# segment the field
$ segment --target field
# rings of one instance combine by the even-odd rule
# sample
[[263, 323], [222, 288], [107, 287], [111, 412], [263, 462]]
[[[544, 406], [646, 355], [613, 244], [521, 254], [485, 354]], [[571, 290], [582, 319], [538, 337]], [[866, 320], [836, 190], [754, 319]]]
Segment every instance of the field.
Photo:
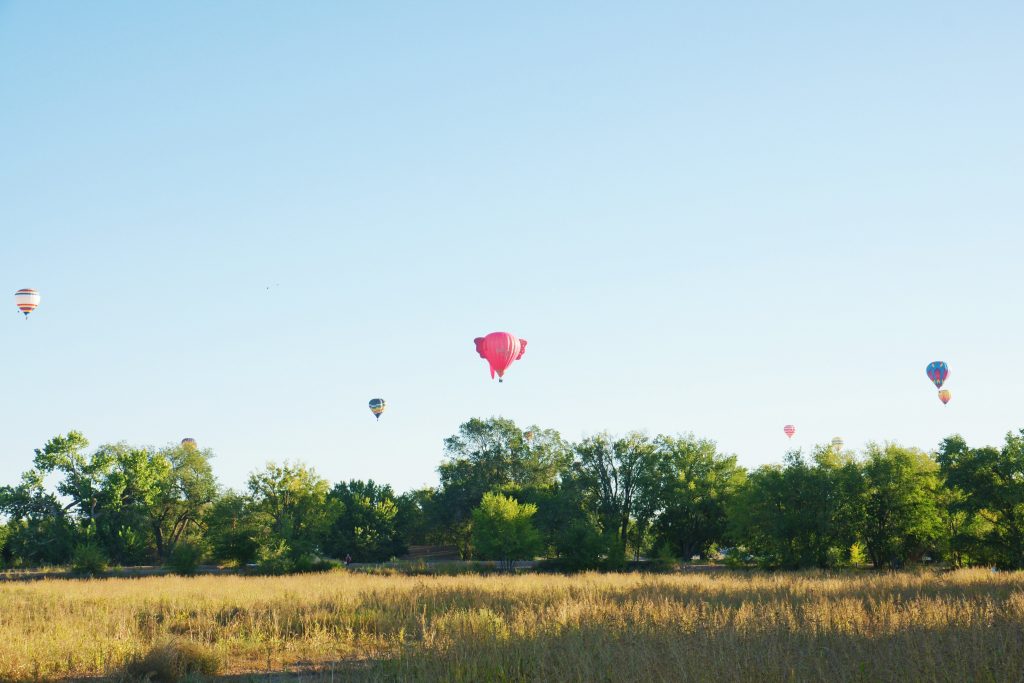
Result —
[[619, 574], [487, 576], [387, 576], [345, 572], [266, 578], [225, 576], [14, 582], [0, 583], [0, 680], [174, 678], [175, 661], [197, 661], [200, 669], [236, 680], [665, 681], [757, 681], [1017, 680], [1024, 671], [1024, 574], [970, 570], [949, 573], [841, 574], [681, 573], [665, 575]]

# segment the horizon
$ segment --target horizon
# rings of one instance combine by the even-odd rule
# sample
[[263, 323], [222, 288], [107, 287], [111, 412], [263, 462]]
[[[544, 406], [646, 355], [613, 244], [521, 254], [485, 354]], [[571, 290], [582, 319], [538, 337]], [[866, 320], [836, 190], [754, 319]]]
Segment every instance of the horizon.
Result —
[[[436, 483], [445, 438], [473, 414], [555, 429], [571, 442], [595, 433], [685, 434], [710, 439], [747, 469], [780, 461], [785, 451], [844, 438], [847, 450], [890, 441], [930, 452], [952, 433], [975, 445], [994, 444], [1024, 426], [1014, 376], [1024, 324], [1014, 313], [1021, 294], [1024, 93], [1009, 86], [1024, 66], [1023, 7], [1009, 2], [978, 8], [915, 2], [903, 6], [727, 8], [648, 2], [629, 10], [610, 8], [359, 7], [183, 2], [168, 7], [0, 2], [0, 129], [8, 133], [0, 167], [1, 268], [8, 298], [0, 323], [0, 353], [8, 360], [0, 406], [0, 485], [15, 483], [47, 439], [77, 429], [92, 443], [175, 444], [187, 436], [213, 451], [221, 485], [238, 489], [265, 461], [303, 461], [331, 482], [368, 478], [401, 492]], [[530, 342], [499, 385], [473, 347], [473, 338], [501, 329]], [[949, 363], [952, 401], [943, 407], [924, 369], [935, 359]], [[25, 321], [11, 299], [20, 288], [39, 289], [42, 304]], [[366, 403], [378, 395], [389, 405], [378, 423]]]

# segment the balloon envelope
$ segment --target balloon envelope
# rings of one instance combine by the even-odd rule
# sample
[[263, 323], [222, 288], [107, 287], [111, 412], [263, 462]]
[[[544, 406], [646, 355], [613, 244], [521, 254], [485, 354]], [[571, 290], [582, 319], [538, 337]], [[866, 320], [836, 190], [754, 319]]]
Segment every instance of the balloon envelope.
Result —
[[522, 358], [527, 344], [526, 340], [518, 338], [508, 332], [494, 332], [485, 336], [474, 339], [476, 350], [481, 357], [488, 361], [492, 379], [497, 375], [501, 382], [505, 372], [513, 362]]
[[18, 308], [26, 317], [37, 308], [41, 300], [40, 294], [35, 289], [20, 289], [15, 294], [15, 303]]
[[833, 447], [836, 451], [842, 451], [844, 444], [843, 438], [837, 436], [832, 439], [831, 443]]
[[926, 371], [927, 375], [937, 388], [941, 388], [949, 374], [949, 369], [947, 364], [942, 361], [934, 361], [927, 366]]
[[369, 407], [374, 416], [379, 420], [386, 407], [386, 401], [381, 398], [374, 398], [369, 401]]
[[939, 399], [944, 405], [948, 403], [951, 398], [951, 394], [949, 390], [942, 389], [938, 393]]
[[185, 447], [196, 448], [198, 444], [194, 438], [185, 438], [181, 440], [181, 445]]
[[784, 431], [788, 438], [792, 438], [795, 433], [796, 429], [794, 425], [784, 425]]

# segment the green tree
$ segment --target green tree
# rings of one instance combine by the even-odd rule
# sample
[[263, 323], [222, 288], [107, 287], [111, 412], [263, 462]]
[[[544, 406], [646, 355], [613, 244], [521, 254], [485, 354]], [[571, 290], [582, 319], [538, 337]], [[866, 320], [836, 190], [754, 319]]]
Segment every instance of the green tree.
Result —
[[961, 512], [981, 519], [986, 529], [980, 530], [986, 555], [997, 564], [1006, 568], [1024, 568], [1024, 429], [1017, 434], [1008, 433], [1002, 448], [987, 447], [972, 449], [961, 436], [951, 436], [943, 441], [937, 459], [947, 487], [958, 493], [950, 502], [948, 510], [953, 513]]
[[942, 521], [939, 513], [937, 491], [939, 487], [938, 465], [924, 452], [889, 444], [884, 447], [870, 444], [862, 467], [865, 487], [864, 494], [865, 513], [862, 537], [873, 566], [878, 569], [884, 566], [899, 567], [909, 560], [917, 560], [929, 549], [934, 547], [942, 534]]
[[768, 566], [791, 568], [834, 566], [847, 559], [862, 518], [862, 484], [859, 469], [855, 462], [832, 453], [831, 449], [819, 448], [811, 461], [795, 450], [786, 455], [783, 466], [762, 466], [750, 474], [746, 485], [733, 497], [729, 512], [731, 535]]
[[24, 565], [33, 566], [43, 564], [65, 564], [70, 561], [78, 534], [67, 510], [53, 493], [46, 491], [42, 473], [34, 469], [22, 474], [21, 481], [17, 486], [0, 486], [0, 513], [7, 518], [5, 543], [3, 547], [3, 563], [9, 566]]
[[382, 561], [405, 553], [406, 547], [399, 536], [397, 526], [398, 507], [392, 487], [377, 485], [372, 480], [365, 482], [354, 480], [347, 483], [339, 483], [329, 492], [328, 499], [334, 512], [326, 547], [327, 551], [338, 559], [350, 554], [356, 562], [371, 562]]
[[272, 547], [275, 556], [284, 548], [283, 554], [293, 563], [321, 553], [331, 515], [327, 505], [328, 483], [312, 469], [301, 463], [285, 463], [281, 466], [270, 462], [263, 470], [251, 474], [248, 481], [248, 489], [253, 522], [263, 527], [260, 533], [261, 549]]
[[486, 493], [482, 498], [480, 506], [473, 511], [472, 536], [475, 550], [482, 559], [499, 560], [504, 568], [511, 570], [515, 560], [532, 559], [542, 546], [540, 536], [532, 524], [532, 518], [536, 512], [536, 506], [529, 504], [521, 504], [513, 498], [497, 493]]
[[263, 531], [269, 526], [268, 517], [255, 511], [248, 498], [233, 491], [227, 491], [216, 500], [206, 511], [204, 521], [206, 532], [206, 539], [210, 547], [212, 557], [217, 561], [243, 565], [253, 563], [257, 560]]
[[735, 494], [745, 483], [746, 471], [738, 466], [736, 456], [719, 454], [713, 441], [696, 439], [691, 435], [678, 437], [660, 436], [654, 441], [657, 450], [656, 489], [660, 510], [654, 525], [657, 546], [667, 545], [676, 556], [687, 560], [695, 554], [705, 554], [712, 543], [724, 545], [727, 531], [727, 507]]
[[634, 432], [615, 440], [604, 434], [591, 437], [576, 445], [576, 474], [585, 489], [590, 508], [595, 510], [602, 532], [618, 546], [609, 554], [609, 561], [613, 564], [620, 560], [630, 538], [631, 524], [639, 525], [634, 530], [634, 545], [643, 546], [643, 538], [656, 509], [650, 494], [656, 486], [657, 478], [656, 464], [657, 458], [655, 447], [647, 436]]
[[571, 461], [572, 452], [555, 431], [530, 427], [531, 439], [510, 420], [503, 418], [478, 419], [474, 418], [461, 425], [458, 433], [445, 440], [445, 461], [439, 466], [440, 488], [432, 498], [430, 515], [435, 528], [443, 530], [444, 540], [458, 544], [464, 556], [468, 556], [470, 535], [469, 530], [472, 511], [478, 506], [484, 494], [493, 491], [516, 492], [550, 487], [556, 482], [559, 474]]

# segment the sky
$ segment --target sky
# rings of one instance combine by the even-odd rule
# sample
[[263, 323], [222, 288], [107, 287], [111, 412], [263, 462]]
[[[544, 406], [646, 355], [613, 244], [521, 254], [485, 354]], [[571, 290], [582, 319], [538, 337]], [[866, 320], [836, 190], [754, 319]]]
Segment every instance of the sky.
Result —
[[[14, 483], [47, 439], [77, 428], [95, 445], [119, 441], [160, 447], [190, 436], [216, 453], [214, 468], [224, 486], [238, 487], [266, 461], [302, 460], [331, 481], [371, 478], [403, 490], [435, 482], [445, 438], [469, 417], [501, 415], [576, 439], [599, 432], [695, 433], [752, 468], [839, 435], [853, 449], [888, 440], [932, 450], [952, 432], [982, 446], [1024, 426], [1024, 401], [1017, 377], [1024, 348], [1024, 87], [1024, 4], [1017, 2], [710, 3], [686, 2], [577, 3], [180, 1], [167, 3], [0, 0], [0, 289], [38, 288], [43, 303], [27, 320], [0, 297], [0, 484]], [[499, 385], [473, 350], [473, 338], [499, 329], [529, 340], [527, 352]], [[943, 407], [924, 371], [933, 359], [949, 362], [952, 402]], [[366, 404], [377, 395], [389, 402], [378, 424]]]

